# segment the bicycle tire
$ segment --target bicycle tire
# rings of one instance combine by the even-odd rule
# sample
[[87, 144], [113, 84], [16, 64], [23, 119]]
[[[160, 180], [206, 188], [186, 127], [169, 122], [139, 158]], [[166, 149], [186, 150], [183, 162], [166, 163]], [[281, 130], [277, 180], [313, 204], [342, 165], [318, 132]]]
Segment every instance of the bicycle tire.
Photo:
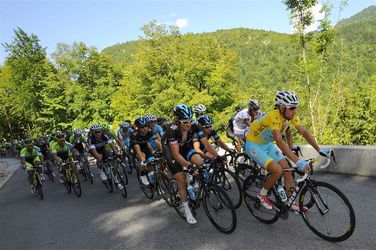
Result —
[[[266, 209], [261, 203], [256, 194], [262, 189], [264, 180], [263, 176], [255, 175], [249, 175], [243, 184], [243, 193], [244, 201], [248, 209], [255, 218], [264, 223], [269, 224], [275, 223], [279, 218], [280, 214], [278, 210], [272, 209]], [[269, 199], [274, 203], [275, 203], [277, 195], [272, 187], [268, 194]]]
[[123, 174], [123, 181], [125, 185], [128, 185], [128, 177], [126, 167], [124, 164], [125, 164], [123, 160], [122, 162], [117, 162], [116, 165], [117, 163], [119, 167], [120, 164]]
[[42, 186], [43, 186], [40, 179], [38, 175], [36, 175], [35, 178], [36, 178], [36, 182], [35, 189], [41, 200], [45, 199], [44, 198], [43, 190]]
[[83, 165], [83, 169], [88, 180], [89, 180], [90, 184], [93, 184], [94, 179], [92, 175], [90, 170], [90, 166], [84, 161]]
[[[174, 208], [177, 213], [182, 219], [186, 219], [185, 212], [183, 207], [182, 202], [178, 194], [178, 185], [175, 179], [171, 179], [169, 182], [169, 191], [171, 204]], [[191, 208], [191, 203], [189, 199], [188, 198], [189, 205]]]
[[169, 206], [172, 206], [172, 202], [170, 198], [169, 189], [169, 179], [163, 172], [159, 172], [156, 176], [157, 180], [157, 188], [159, 188], [161, 193], [161, 195], [162, 197]]
[[[241, 205], [243, 196], [242, 195], [242, 187], [240, 183], [239, 178], [233, 172], [226, 168], [221, 168], [223, 169], [216, 169], [215, 173], [215, 177], [212, 179], [215, 181], [213, 184], [217, 185], [223, 189], [228, 195], [232, 201], [233, 204], [235, 209], [239, 208]], [[232, 178], [232, 180], [229, 179]]]
[[120, 192], [123, 198], [126, 198], [127, 196], [127, 192], [125, 184], [122, 176], [120, 172], [116, 170], [114, 170], [113, 169], [115, 180], [116, 178], [119, 183], [116, 185], [120, 185], [119, 184], [123, 187], [122, 191], [118, 186], [116, 186], [117, 188]]
[[[128, 174], [132, 174], [133, 169], [132, 168], [132, 164], [133, 164], [131, 159], [128, 158], [128, 156], [126, 156], [127, 160], [125, 163], [126, 163], [126, 171]], [[131, 158], [133, 158], [132, 156]]]
[[[233, 233], [237, 226], [237, 218], [236, 214], [235, 209], [230, 198], [226, 192], [222, 188], [215, 185], [210, 185], [204, 189], [202, 195], [205, 212], [211, 222], [220, 232], [228, 234]], [[230, 218], [228, 219], [229, 225], [220, 225], [220, 221], [215, 219], [216, 215], [223, 211], [226, 207], [229, 211]], [[221, 213], [220, 217], [223, 219], [225, 216]]]
[[[154, 194], [153, 187], [151, 184], [147, 185], [144, 185], [141, 180], [139, 171], [137, 169], [137, 180], [139, 184], [139, 186], [141, 190], [148, 199], [152, 199], [154, 198]], [[150, 179], [147, 176], [148, 180]]]
[[[312, 181], [310, 185], [305, 185], [302, 190], [299, 197], [299, 205], [301, 212], [303, 207], [305, 198], [308, 197], [314, 198], [314, 205], [306, 213], [302, 212], [302, 218], [311, 231], [323, 239], [332, 242], [339, 242], [347, 240], [353, 233], [355, 229], [356, 219], [354, 210], [348, 198], [336, 187], [328, 183], [320, 181]], [[322, 217], [325, 221], [332, 210], [333, 220], [326, 223], [326, 225], [322, 229], [318, 229], [312, 219], [315, 213]], [[327, 207], [325, 214], [321, 214], [320, 211], [326, 204], [329, 205], [327, 200], [323, 200], [325, 195], [330, 190], [334, 196], [330, 201], [331, 208]], [[335, 215], [338, 214], [339, 209], [333, 205], [334, 203], [333, 198], [337, 198], [340, 203], [340, 207], [347, 210], [336, 218]], [[328, 231], [331, 229], [343, 223], [340, 233], [335, 235]], [[344, 218], [344, 216], [349, 216], [348, 218]]]
[[71, 193], [72, 189], [72, 188], [70, 181], [70, 177], [69, 179], [68, 175], [69, 174], [66, 169], [64, 172], [64, 177], [65, 181], [64, 179], [64, 184], [69, 194]]
[[77, 174], [72, 170], [70, 170], [71, 174], [70, 172], [71, 178], [71, 185], [74, 192], [77, 197], [81, 197], [82, 193], [80, 182]]
[[50, 179], [52, 183], [54, 183], [54, 179], [52, 167], [50, 164], [51, 163], [47, 163], [50, 161], [47, 161], [46, 164], [47, 176], [49, 177], [49, 181]]

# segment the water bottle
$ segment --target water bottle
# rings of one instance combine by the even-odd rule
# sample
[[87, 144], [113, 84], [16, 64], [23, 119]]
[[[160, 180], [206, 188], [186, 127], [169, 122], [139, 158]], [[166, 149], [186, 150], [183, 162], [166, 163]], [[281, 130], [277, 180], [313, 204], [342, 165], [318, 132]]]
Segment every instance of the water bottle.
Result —
[[195, 199], [195, 194], [193, 186], [190, 184], [188, 184], [187, 187], [188, 194], [190, 198], [190, 199], [194, 201]]
[[152, 171], [148, 173], [148, 175], [150, 183], [154, 183], [154, 171]]
[[284, 189], [282, 185], [280, 183], [277, 188], [278, 193], [282, 201], [282, 202], [286, 202], [287, 201], [287, 197]]

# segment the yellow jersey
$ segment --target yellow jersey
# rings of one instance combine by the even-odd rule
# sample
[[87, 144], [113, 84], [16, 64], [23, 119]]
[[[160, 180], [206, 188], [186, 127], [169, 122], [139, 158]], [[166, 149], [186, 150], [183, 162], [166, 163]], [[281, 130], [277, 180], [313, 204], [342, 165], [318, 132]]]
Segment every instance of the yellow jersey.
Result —
[[246, 137], [247, 141], [259, 143], [266, 143], [274, 141], [274, 138], [272, 132], [274, 130], [278, 130], [282, 133], [288, 128], [290, 124], [294, 125], [295, 127], [300, 125], [300, 121], [298, 117], [294, 116], [293, 120], [288, 120], [282, 117], [279, 110], [277, 109], [264, 114], [256, 120], [252, 122], [249, 132]]

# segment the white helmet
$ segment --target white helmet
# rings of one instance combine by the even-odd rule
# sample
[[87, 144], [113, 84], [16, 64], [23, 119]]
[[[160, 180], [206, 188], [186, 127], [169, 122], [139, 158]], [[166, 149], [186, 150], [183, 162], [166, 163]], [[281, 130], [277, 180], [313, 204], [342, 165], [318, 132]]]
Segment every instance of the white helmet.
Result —
[[248, 103], [248, 107], [252, 110], [258, 110], [260, 109], [258, 100], [254, 99], [251, 99]]
[[297, 107], [299, 102], [299, 99], [297, 95], [290, 91], [278, 91], [276, 96], [275, 99], [275, 104], [278, 105], [286, 107]]
[[192, 110], [194, 111], [192, 112], [199, 114], [203, 114], [207, 111], [206, 107], [202, 104], [197, 104], [199, 105], [195, 105]]

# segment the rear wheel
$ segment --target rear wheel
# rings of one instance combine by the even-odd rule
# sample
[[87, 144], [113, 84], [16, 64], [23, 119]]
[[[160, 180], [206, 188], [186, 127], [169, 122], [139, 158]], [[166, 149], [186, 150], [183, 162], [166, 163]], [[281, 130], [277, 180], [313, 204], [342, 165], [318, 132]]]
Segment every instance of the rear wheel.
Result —
[[170, 192], [169, 185], [169, 180], [167, 176], [162, 172], [159, 172], [157, 176], [157, 182], [158, 194], [163, 197], [163, 198], [169, 206], [172, 206], [171, 198], [170, 195], [169, 190]]
[[[255, 217], [262, 222], [267, 224], [271, 224], [277, 221], [279, 217], [279, 212], [275, 209], [268, 209], [263, 206], [261, 202], [258, 198], [257, 195], [263, 187], [264, 178], [258, 175], [251, 175], [243, 182], [243, 195], [245, 203], [248, 209], [251, 213]], [[268, 192], [268, 197], [271, 202], [275, 204], [277, 199], [276, 200], [277, 194], [276, 196], [275, 192], [273, 188]]]

